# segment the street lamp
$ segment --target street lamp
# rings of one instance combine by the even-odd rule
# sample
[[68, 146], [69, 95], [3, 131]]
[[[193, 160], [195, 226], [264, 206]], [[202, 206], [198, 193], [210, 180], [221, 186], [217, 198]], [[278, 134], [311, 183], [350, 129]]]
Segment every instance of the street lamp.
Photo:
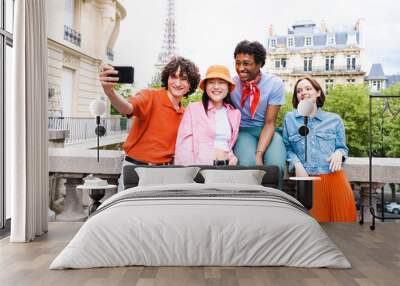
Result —
[[300, 115], [304, 116], [304, 125], [300, 127], [298, 131], [300, 135], [304, 137], [305, 141], [305, 162], [307, 162], [307, 136], [309, 132], [308, 123], [308, 117], [312, 114], [314, 106], [311, 100], [301, 100], [299, 103], [297, 108]]
[[[288, 179], [296, 181], [296, 198], [304, 205], [306, 209], [310, 210], [313, 206], [313, 187], [314, 181], [320, 180], [320, 178], [315, 176], [309, 176], [305, 177], [291, 177]], [[314, 105], [311, 100], [305, 99], [307, 100], [301, 100], [298, 105], [297, 109], [300, 115], [304, 116], [304, 125], [298, 129], [299, 134], [304, 137], [305, 143], [305, 158], [304, 162], [307, 163], [307, 135], [309, 134], [308, 121], [309, 116], [313, 113]]]
[[100, 116], [101, 116], [105, 113], [106, 109], [106, 105], [105, 101], [100, 99], [96, 99], [91, 102], [89, 108], [91, 114], [96, 117], [96, 123], [97, 125], [95, 129], [95, 133], [97, 136], [97, 160], [99, 163], [99, 140], [100, 136], [104, 136], [106, 132], [106, 128], [104, 126], [100, 125]]

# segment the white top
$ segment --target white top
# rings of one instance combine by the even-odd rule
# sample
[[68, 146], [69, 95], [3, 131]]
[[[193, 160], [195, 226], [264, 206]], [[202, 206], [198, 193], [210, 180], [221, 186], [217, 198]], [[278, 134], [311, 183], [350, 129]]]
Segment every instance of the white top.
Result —
[[216, 134], [214, 143], [214, 147], [222, 150], [229, 151], [229, 142], [232, 135], [232, 132], [230, 124], [228, 118], [227, 110], [225, 106], [216, 110], [215, 120], [216, 122]]

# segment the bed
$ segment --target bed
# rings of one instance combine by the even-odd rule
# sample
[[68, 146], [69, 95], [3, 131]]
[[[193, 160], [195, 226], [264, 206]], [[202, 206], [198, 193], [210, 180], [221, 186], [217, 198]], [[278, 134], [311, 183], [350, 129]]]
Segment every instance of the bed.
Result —
[[[127, 189], [106, 200], [86, 222], [72, 240], [50, 265], [50, 269], [111, 267], [135, 265], [154, 266], [274, 266], [351, 268], [348, 261], [319, 225], [296, 199], [272, 187], [277, 181], [274, 175], [277, 170], [270, 167], [258, 167], [253, 169], [264, 170], [260, 181], [263, 185], [237, 183], [223, 183], [208, 181], [203, 171], [215, 168], [202, 166], [202, 173], [198, 172], [193, 183], [161, 183], [149, 185], [137, 185], [139, 177], [137, 173], [145, 168], [135, 170], [135, 166], [126, 166], [124, 172]], [[221, 176], [213, 177], [218, 179], [229, 177], [232, 171], [251, 170], [251, 168], [236, 168]], [[233, 181], [239, 177], [238, 173], [230, 177]]]

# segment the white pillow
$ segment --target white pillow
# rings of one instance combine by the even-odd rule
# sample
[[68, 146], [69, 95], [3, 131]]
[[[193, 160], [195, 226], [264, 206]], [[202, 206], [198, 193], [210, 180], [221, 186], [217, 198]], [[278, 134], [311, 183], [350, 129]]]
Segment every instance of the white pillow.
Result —
[[197, 174], [200, 169], [199, 167], [169, 168], [154, 168], [138, 167], [134, 169], [138, 175], [139, 179], [138, 186], [158, 185], [173, 184], [195, 183], [193, 179], [195, 178]]
[[210, 169], [208, 170], [204, 170], [200, 171], [205, 180], [205, 183], [229, 183], [244, 184], [257, 185], [261, 185], [264, 176], [266, 172], [262, 170], [226, 170]]

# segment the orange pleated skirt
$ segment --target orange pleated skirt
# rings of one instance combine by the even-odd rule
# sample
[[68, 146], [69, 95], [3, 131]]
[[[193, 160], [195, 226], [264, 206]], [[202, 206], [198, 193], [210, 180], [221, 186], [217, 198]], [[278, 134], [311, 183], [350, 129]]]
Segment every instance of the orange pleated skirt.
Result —
[[338, 172], [327, 174], [322, 174], [318, 176], [322, 179], [318, 181], [314, 181], [314, 197], [313, 207], [310, 211], [313, 217], [320, 222], [355, 222], [357, 218], [355, 201], [353, 193], [347, 177], [343, 171], [338, 171]]

